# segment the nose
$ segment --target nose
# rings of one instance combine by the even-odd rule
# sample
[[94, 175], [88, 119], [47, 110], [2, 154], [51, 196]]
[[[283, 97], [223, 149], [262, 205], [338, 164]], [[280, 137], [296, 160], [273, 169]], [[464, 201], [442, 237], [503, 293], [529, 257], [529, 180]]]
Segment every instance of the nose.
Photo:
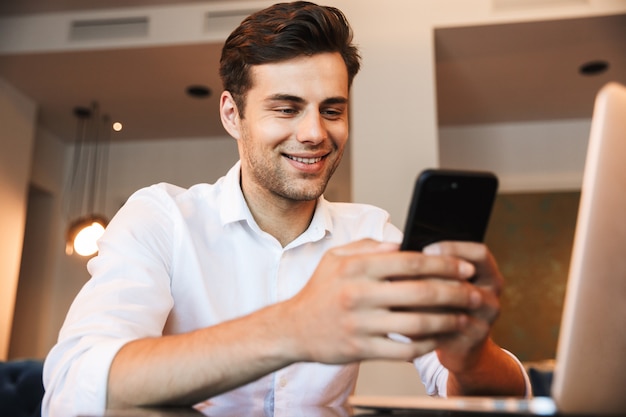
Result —
[[323, 117], [317, 112], [308, 112], [301, 119], [298, 125], [296, 137], [299, 142], [320, 143], [326, 139], [326, 129]]

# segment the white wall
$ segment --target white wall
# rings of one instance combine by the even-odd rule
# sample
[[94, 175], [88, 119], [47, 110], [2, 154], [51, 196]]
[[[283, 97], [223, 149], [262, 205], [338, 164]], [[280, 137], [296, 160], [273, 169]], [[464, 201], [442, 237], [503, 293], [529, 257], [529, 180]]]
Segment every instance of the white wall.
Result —
[[[37, 198], [29, 201], [25, 243], [36, 242], [40, 245], [36, 247], [29, 246], [23, 253], [23, 264], [38, 268], [29, 275], [27, 270], [20, 275], [20, 282], [18, 303], [27, 305], [38, 313], [39, 317], [33, 324], [39, 328], [40, 334], [34, 338], [27, 333], [20, 336], [22, 346], [30, 344], [28, 350], [19, 349], [12, 341], [11, 351], [14, 356], [42, 358], [47, 353], [56, 340], [61, 321], [67, 310], [67, 304], [62, 302], [68, 295], [68, 286], [77, 280], [65, 255], [65, 236], [67, 216], [67, 207], [63, 198], [64, 187], [69, 169], [67, 161], [71, 161], [72, 149], [69, 145], [41, 128], [36, 131], [35, 146], [31, 176], [31, 187], [38, 189]], [[24, 300], [29, 294], [22, 294], [25, 285], [29, 285], [43, 294], [36, 307]], [[28, 329], [28, 317], [17, 316], [19, 311], [16, 307], [15, 327]], [[34, 228], [32, 224], [38, 220], [45, 222], [46, 227], [40, 230]], [[85, 276], [84, 265], [80, 264], [81, 277]]]
[[110, 162], [108, 180], [107, 215], [111, 216], [133, 192], [140, 188], [161, 182], [167, 182], [181, 186], [188, 187], [196, 183], [205, 182], [212, 183], [225, 173], [238, 160], [236, 141], [229, 137], [208, 139], [202, 138], [164, 140], [152, 142], [144, 142], [140, 141], [124, 143], [113, 143], [110, 148], [109, 158]]
[[547, 190], [580, 190], [590, 128], [590, 119], [567, 120], [446, 127], [439, 130], [440, 163], [442, 167], [462, 169], [490, 170], [498, 175], [500, 182], [500, 190], [504, 192], [513, 192]]
[[0, 79], [0, 228], [2, 235], [0, 242], [0, 361], [7, 358], [18, 279], [26, 214], [27, 195], [32, 147], [33, 147], [36, 106], [24, 96]]

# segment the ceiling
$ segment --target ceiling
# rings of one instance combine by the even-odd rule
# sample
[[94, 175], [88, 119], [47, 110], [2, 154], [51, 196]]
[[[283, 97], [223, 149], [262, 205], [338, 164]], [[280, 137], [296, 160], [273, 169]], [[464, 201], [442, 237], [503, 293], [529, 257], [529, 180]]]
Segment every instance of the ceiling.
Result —
[[[217, 71], [222, 44], [207, 43], [199, 44], [153, 47], [124, 48], [105, 50], [0, 55], [0, 76], [39, 104], [39, 124], [63, 140], [74, 140], [76, 133], [76, 119], [74, 110], [77, 106], [91, 107], [95, 99], [99, 109], [114, 121], [120, 121], [125, 128], [112, 136], [112, 140], [169, 139], [183, 137], [209, 137], [226, 135], [219, 118], [218, 106], [221, 83]], [[20, 0], [0, 3], [0, 17], [37, 13], [80, 11], [118, 8], [218, 2], [224, 0], [134, 0], [130, 3], [126, 0]], [[212, 93], [206, 98], [192, 98], [186, 92], [187, 88], [194, 85], [207, 86]], [[46, 76], [41, 75], [44, 67]]]
[[[437, 29], [435, 33], [438, 118], [440, 125], [449, 125], [590, 117], [595, 93], [608, 80], [626, 82], [626, 14], [620, 15], [549, 21]], [[76, 105], [89, 106], [96, 98], [101, 109], [124, 124], [124, 130], [114, 135], [115, 139], [148, 139], [219, 136], [225, 135], [218, 116], [218, 102], [221, 85], [217, 73], [221, 44], [207, 44], [30, 54], [0, 55], [0, 76], [39, 103], [40, 124], [62, 139], [73, 140], [76, 124], [73, 110]], [[123, 0], [22, 0], [0, 3], [0, 15], [122, 7], [130, 3]], [[582, 75], [577, 71], [584, 62], [605, 59], [609, 64], [607, 72], [594, 76]], [[214, 92], [206, 99], [188, 97], [186, 87], [196, 84], [207, 85]], [[132, 1], [132, 7], [179, 3], [171, 0]], [[47, 76], [41, 77], [43, 67]]]
[[18, 15], [40, 13], [77, 11], [132, 7], [138, 7], [168, 5], [172, 5], [186, 3], [200, 3], [223, 2], [224, 0], [136, 0], [130, 2], [126, 0], [23, 0], [17, 1], [5, 1], [0, 4], [0, 16]]
[[[124, 127], [122, 131], [113, 135], [112, 140], [165, 139], [185, 137], [225, 136], [218, 113], [218, 102], [221, 86], [217, 72], [221, 44], [193, 44], [189, 45], [57, 53], [31, 54], [0, 57], [0, 76], [39, 103], [39, 123], [64, 140], [74, 140], [76, 121], [72, 111], [77, 105], [89, 107], [96, 98], [98, 107], [114, 121], [120, 121]], [[207, 85], [213, 93], [207, 98], [192, 98], [185, 93], [189, 85]], [[45, 68], [46, 77], [42, 77], [41, 68]]]
[[[614, 80], [626, 84], [626, 14], [607, 16], [493, 25], [436, 29], [435, 36], [436, 70], [439, 125], [450, 125], [578, 118], [590, 118], [595, 94], [604, 83]], [[579, 70], [586, 62], [608, 62], [607, 72], [595, 75], [582, 75]]]

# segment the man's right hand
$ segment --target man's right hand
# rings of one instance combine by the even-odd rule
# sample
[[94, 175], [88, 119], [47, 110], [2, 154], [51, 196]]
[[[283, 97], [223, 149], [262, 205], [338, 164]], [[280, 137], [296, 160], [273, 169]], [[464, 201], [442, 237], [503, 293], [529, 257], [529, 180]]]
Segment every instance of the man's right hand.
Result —
[[[469, 312], [480, 304], [480, 294], [468, 280], [476, 273], [472, 263], [450, 256], [430, 256], [417, 252], [399, 251], [399, 245], [368, 240], [363, 240], [329, 250], [323, 257], [307, 285], [295, 296], [280, 307], [285, 311], [281, 325], [287, 335], [285, 350], [294, 353], [293, 361], [313, 361], [325, 363], [342, 363], [375, 358], [411, 360], [435, 349], [440, 336], [461, 331], [468, 322]], [[403, 342], [388, 338], [392, 332], [407, 336], [412, 340]]]

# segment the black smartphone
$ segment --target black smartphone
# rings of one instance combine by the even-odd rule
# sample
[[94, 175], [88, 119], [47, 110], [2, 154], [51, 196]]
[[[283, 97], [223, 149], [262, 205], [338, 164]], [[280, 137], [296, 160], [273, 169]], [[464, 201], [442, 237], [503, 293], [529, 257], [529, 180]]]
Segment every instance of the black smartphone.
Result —
[[418, 176], [411, 201], [401, 249], [419, 251], [429, 244], [444, 240], [450, 240], [482, 242], [485, 234], [498, 187], [498, 179], [494, 173], [483, 171], [470, 171], [435, 169], [427, 169]]

